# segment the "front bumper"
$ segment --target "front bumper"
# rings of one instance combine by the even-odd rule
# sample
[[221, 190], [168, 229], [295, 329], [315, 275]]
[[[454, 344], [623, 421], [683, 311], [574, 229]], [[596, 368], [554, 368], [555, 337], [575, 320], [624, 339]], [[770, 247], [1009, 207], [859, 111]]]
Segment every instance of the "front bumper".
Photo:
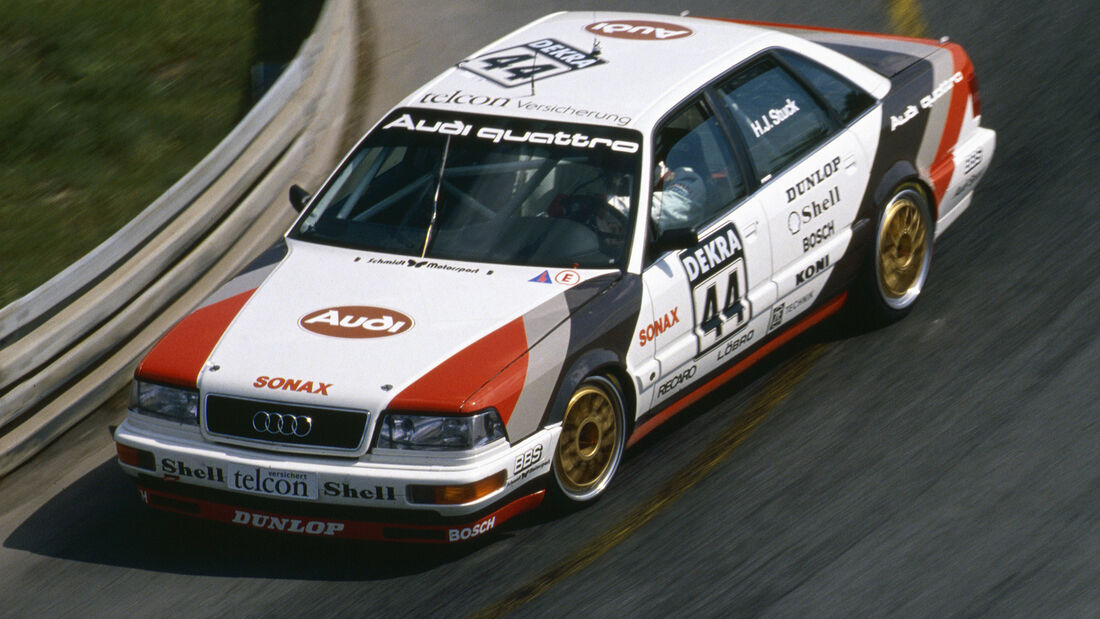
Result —
[[[152, 507], [183, 514], [277, 532], [362, 539], [437, 542], [463, 541], [489, 531], [511, 518], [540, 504], [544, 493], [536, 480], [550, 470], [550, 456], [560, 428], [543, 429], [513, 446], [502, 442], [472, 454], [408, 453], [365, 456], [361, 459], [324, 457], [270, 452], [204, 441], [197, 427], [131, 414], [115, 432], [122, 469], [136, 478], [143, 502]], [[501, 487], [473, 501], [460, 504], [424, 503], [424, 493], [411, 491], [409, 487], [460, 486], [503, 475], [506, 481]]]
[[424, 519], [424, 512], [393, 512], [389, 510], [334, 509], [324, 505], [313, 505], [306, 509], [294, 504], [245, 498], [229, 493], [220, 493], [140, 476], [137, 483], [142, 502], [153, 508], [204, 519], [282, 533], [377, 541], [436, 543], [450, 543], [466, 541], [487, 533], [514, 517], [537, 507], [544, 498], [545, 489], [515, 492], [500, 504], [467, 516]]

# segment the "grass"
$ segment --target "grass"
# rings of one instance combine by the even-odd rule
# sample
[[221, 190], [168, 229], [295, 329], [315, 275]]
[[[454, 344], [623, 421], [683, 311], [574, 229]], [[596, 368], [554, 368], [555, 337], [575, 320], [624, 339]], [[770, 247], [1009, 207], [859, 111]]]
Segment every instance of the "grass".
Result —
[[0, 308], [30, 291], [101, 243], [147, 206], [208, 153], [227, 134], [246, 108], [248, 77], [254, 50], [254, 3], [247, 0], [94, 0], [6, 0], [0, 12]]

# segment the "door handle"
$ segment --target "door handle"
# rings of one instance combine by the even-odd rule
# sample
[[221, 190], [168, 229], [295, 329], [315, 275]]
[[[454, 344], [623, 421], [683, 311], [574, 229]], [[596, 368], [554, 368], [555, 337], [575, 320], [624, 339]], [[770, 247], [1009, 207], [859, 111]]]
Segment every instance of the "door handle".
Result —
[[747, 241], [748, 237], [755, 236], [758, 228], [758, 220], [753, 220], [745, 225], [742, 229], [742, 232]]

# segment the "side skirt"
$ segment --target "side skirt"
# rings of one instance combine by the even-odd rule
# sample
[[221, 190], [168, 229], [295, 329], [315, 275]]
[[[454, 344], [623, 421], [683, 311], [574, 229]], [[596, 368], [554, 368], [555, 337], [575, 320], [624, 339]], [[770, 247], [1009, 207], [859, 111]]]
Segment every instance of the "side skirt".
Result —
[[627, 446], [630, 447], [638, 442], [659, 425], [735, 377], [778, 348], [840, 310], [847, 298], [847, 293], [843, 292], [763, 345], [743, 359], [669, 405], [638, 425], [628, 440]]

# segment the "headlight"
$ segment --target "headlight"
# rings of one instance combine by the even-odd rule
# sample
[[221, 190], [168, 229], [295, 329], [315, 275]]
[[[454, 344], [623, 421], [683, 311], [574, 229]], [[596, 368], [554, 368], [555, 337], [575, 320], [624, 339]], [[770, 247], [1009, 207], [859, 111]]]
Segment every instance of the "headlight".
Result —
[[130, 409], [135, 412], [179, 422], [198, 425], [198, 391], [171, 387], [135, 380], [131, 392]]
[[399, 413], [387, 413], [380, 418], [377, 447], [381, 448], [444, 451], [473, 449], [505, 437], [504, 426], [497, 411], [488, 409], [483, 412], [468, 416], [436, 416]]

